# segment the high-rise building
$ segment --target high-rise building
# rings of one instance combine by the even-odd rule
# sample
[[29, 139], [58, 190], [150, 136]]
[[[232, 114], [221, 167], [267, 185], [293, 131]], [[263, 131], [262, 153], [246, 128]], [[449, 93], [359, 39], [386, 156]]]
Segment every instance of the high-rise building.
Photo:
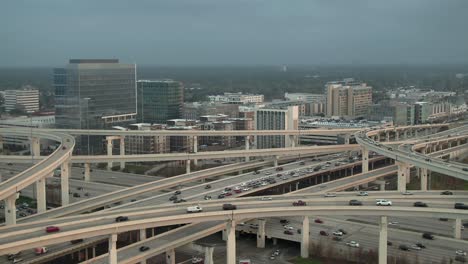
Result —
[[372, 88], [365, 83], [355, 82], [351, 79], [347, 79], [343, 81], [327, 83], [326, 88], [327, 98], [326, 115], [330, 117], [335, 116], [351, 119], [362, 117], [367, 117], [368, 109], [372, 103]]
[[326, 98], [324, 94], [301, 93], [285, 93], [285, 96], [284, 96], [286, 100], [295, 101], [301, 101], [305, 102], [304, 107], [305, 105], [305, 115], [311, 116], [316, 115], [321, 115], [325, 113], [325, 108]]
[[264, 95], [260, 94], [243, 94], [240, 92], [236, 93], [224, 93], [224, 95], [216, 95], [208, 96], [209, 100], [212, 102], [222, 102], [232, 104], [260, 104], [264, 102]]
[[[58, 68], [54, 69], [55, 104], [56, 120], [56, 127], [60, 128], [83, 129], [103, 129], [121, 125], [125, 126], [136, 121], [136, 64], [122, 64], [116, 59], [70, 59], [69, 64], [62, 68]], [[99, 137], [83, 137], [77, 138], [75, 151], [83, 154], [88, 152], [99, 153], [102, 149], [102, 139]], [[85, 143], [90, 139], [91, 143]]]
[[184, 88], [181, 82], [170, 80], [140, 80], [137, 82], [138, 98], [138, 118], [137, 116], [138, 121], [146, 123], [166, 123], [167, 120], [172, 119], [177, 119], [182, 117], [183, 104], [184, 98]]
[[[257, 109], [255, 112], [255, 130], [298, 130], [299, 114], [298, 106], [289, 106], [281, 108], [267, 108]], [[290, 147], [297, 142], [297, 139], [293, 139], [288, 136], [274, 135], [276, 136], [256, 136], [256, 145], [258, 149], [271, 148], [277, 148]]]
[[5, 92], [4, 99], [5, 111], [10, 112], [15, 109], [21, 110], [27, 113], [33, 113], [39, 111], [39, 91], [36, 89], [22, 89], [20, 90], [6, 90]]

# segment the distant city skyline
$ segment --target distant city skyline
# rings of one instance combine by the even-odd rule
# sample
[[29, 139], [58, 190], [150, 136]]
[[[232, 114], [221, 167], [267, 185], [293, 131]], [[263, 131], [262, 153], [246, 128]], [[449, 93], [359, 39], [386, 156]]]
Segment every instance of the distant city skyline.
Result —
[[140, 65], [277, 65], [280, 69], [283, 65], [360, 64], [452, 64], [468, 63], [468, 36], [466, 32], [468, 2], [459, 0], [449, 1], [436, 0], [356, 1], [310, 1], [302, 0], [290, 2], [272, 0], [240, 1], [207, 0], [151, 1], [59, 1], [50, 0], [38, 1], [25, 0], [4, 2], [0, 14], [0, 40], [2, 44], [0, 51], [0, 67], [48, 66], [53, 67], [62, 65], [69, 58], [118, 58], [125, 63], [136, 63]]

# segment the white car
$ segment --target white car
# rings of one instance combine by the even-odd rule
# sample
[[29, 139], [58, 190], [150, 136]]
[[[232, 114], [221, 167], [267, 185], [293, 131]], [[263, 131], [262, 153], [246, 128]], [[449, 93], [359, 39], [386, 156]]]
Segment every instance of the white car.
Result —
[[327, 193], [323, 196], [326, 197], [336, 197], [336, 194], [334, 193]]
[[286, 225], [283, 227], [287, 230], [294, 230], [294, 227], [287, 225]]
[[243, 188], [242, 191], [245, 191], [243, 192], [248, 191], [251, 189], [247, 187], [245, 188]]
[[392, 201], [384, 199], [379, 199], [378, 201], [377, 199], [376, 205], [379, 206], [390, 206], [392, 205]]
[[273, 173], [269, 172], [266, 172], [265, 175], [271, 175]]
[[456, 255], [461, 256], [466, 256], [467, 254], [465, 251], [461, 250], [456, 250]]
[[358, 193], [358, 196], [368, 196], [368, 192], [362, 191]]
[[276, 249], [274, 253], [273, 253], [275, 256], [279, 256], [280, 252], [280, 251], [278, 248], [277, 251]]
[[359, 243], [358, 243], [355, 241], [349, 241], [351, 242], [347, 242], [346, 245], [349, 245], [347, 246], [351, 247], [359, 248]]
[[415, 244], [413, 244], [413, 246], [412, 244], [410, 248], [414, 250], [421, 250], [421, 247], [420, 247]]
[[397, 225], [400, 223], [396, 221], [392, 221], [388, 223], [390, 224], [388, 225]]
[[203, 262], [203, 259], [199, 257], [193, 257], [192, 260], [192, 264], [201, 263]]
[[262, 197], [261, 200], [264, 201], [268, 201], [272, 200], [272, 197]]
[[404, 191], [406, 192], [402, 192], [402, 195], [413, 195], [413, 193], [408, 191]]
[[343, 232], [339, 231], [334, 231], [332, 234], [335, 236], [343, 236], [344, 235]]
[[265, 186], [269, 184], [266, 182], [261, 182], [261, 186]]

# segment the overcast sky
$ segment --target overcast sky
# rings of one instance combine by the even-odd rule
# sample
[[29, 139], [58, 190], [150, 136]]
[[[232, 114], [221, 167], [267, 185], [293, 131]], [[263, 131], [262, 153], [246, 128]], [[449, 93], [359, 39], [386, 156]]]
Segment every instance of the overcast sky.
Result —
[[10, 0], [0, 4], [0, 66], [56, 66], [65, 64], [69, 58], [118, 58], [125, 62], [135, 62], [139, 64], [172, 65], [196, 65], [217, 64], [228, 65], [251, 64], [373, 64], [468, 63], [468, 0], [229, 0]]

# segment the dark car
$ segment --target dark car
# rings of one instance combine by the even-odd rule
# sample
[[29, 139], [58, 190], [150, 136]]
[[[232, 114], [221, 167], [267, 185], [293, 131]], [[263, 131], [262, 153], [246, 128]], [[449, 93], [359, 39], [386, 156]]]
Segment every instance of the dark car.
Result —
[[57, 232], [60, 231], [60, 228], [56, 226], [47, 226], [49, 227], [45, 227], [47, 228], [45, 229], [47, 233]]
[[230, 204], [223, 204], [223, 207], [222, 205], [223, 210], [235, 210], [237, 209], [236, 205]]
[[177, 195], [181, 194], [181, 192], [182, 191], [178, 190], [177, 191], [176, 190], [174, 194]]
[[399, 249], [404, 251], [408, 251], [411, 249], [406, 245], [403, 244], [399, 246]]
[[205, 189], [210, 189], [211, 188], [211, 184], [210, 186], [209, 184], [205, 186]]
[[454, 206], [455, 209], [466, 209], [464, 210], [468, 209], [468, 205], [466, 205], [463, 203], [455, 203]]
[[301, 200], [300, 200], [293, 202], [293, 204], [291, 205], [296, 206], [305, 206], [306, 204], [307, 203]]
[[305, 162], [301, 162], [298, 164], [302, 165], [305, 165]]
[[232, 190], [231, 188], [227, 187], [223, 190], [227, 192], [228, 192]]
[[186, 200], [184, 199], [176, 199], [178, 200], [174, 200], [173, 203], [179, 203], [186, 202]]
[[323, 222], [323, 220], [317, 218], [317, 219], [314, 220], [315, 223], [319, 223], [322, 224]]
[[285, 230], [284, 233], [285, 234], [289, 235], [293, 235], [293, 232], [289, 230]]
[[444, 221], [444, 222], [448, 221], [448, 218], [439, 218], [440, 221]]
[[170, 201], [178, 200], [176, 199], [179, 198], [175, 195], [174, 195], [170, 197], [169, 200]]
[[123, 216], [118, 216], [115, 220], [115, 222], [122, 222], [130, 220], [127, 218], [129, 217]]
[[77, 239], [69, 241], [72, 243], [70, 244], [75, 244], [83, 242], [83, 239]]
[[329, 233], [325, 231], [320, 231], [319, 234], [323, 236], [329, 236]]
[[220, 194], [219, 196], [218, 194], [218, 199], [222, 199], [226, 197], [222, 194]]
[[83, 187], [77, 187], [77, 190], [83, 190]]
[[278, 167], [277, 166], [276, 171], [282, 171], [284, 169], [282, 167]]
[[361, 206], [362, 204], [362, 202], [357, 200], [350, 200], [349, 203], [350, 206]]
[[468, 173], [468, 168], [462, 168], [463, 171], [467, 171]]
[[283, 219], [281, 219], [280, 222], [282, 224], [288, 224], [290, 221]]
[[440, 193], [442, 194], [440, 195], [453, 195], [453, 192], [449, 191], [445, 191]]
[[14, 164], [12, 163], [7, 163], [8, 166], [12, 166]]
[[297, 233], [300, 234], [302, 233], [302, 230], [301, 229], [297, 229]]
[[387, 245], [390, 246], [394, 245], [393, 244], [391, 241], [387, 241]]
[[74, 197], [78, 198], [81, 197], [80, 194], [76, 193], [74, 193], [73, 196]]
[[142, 252], [149, 250], [149, 247], [147, 246], [142, 246], [138, 249]]
[[426, 246], [419, 242], [415, 244], [417, 246], [423, 249], [427, 247]]
[[434, 235], [433, 235], [430, 233], [423, 233], [422, 236], [425, 240], [426, 239], [433, 240], [434, 239]]
[[342, 241], [343, 239], [343, 238], [338, 236], [334, 236], [332, 239], [335, 241]]
[[426, 203], [418, 201], [419, 202], [415, 202], [414, 205], [414, 207], [428, 207], [428, 205]]

